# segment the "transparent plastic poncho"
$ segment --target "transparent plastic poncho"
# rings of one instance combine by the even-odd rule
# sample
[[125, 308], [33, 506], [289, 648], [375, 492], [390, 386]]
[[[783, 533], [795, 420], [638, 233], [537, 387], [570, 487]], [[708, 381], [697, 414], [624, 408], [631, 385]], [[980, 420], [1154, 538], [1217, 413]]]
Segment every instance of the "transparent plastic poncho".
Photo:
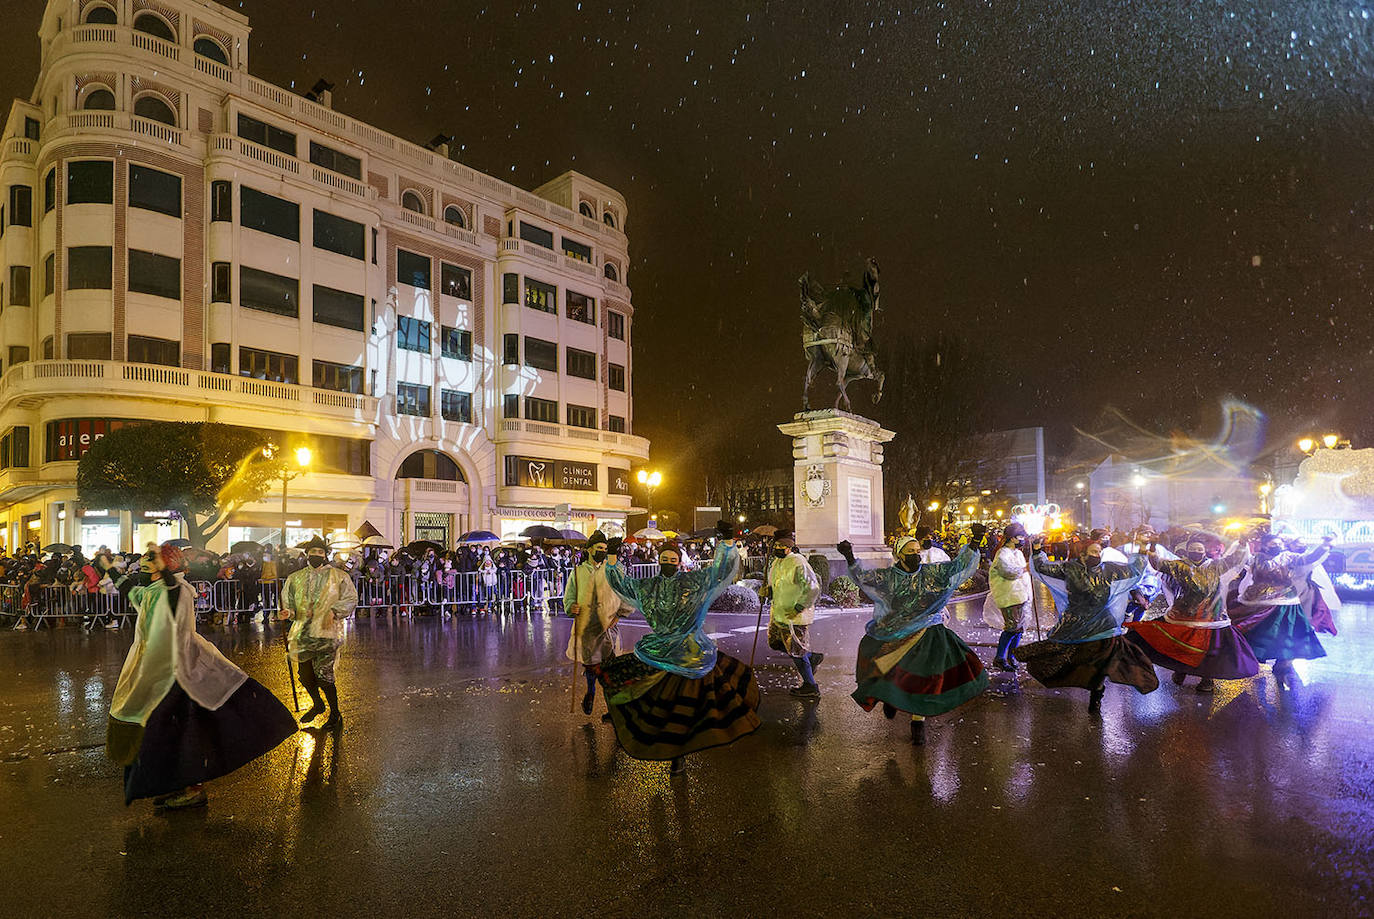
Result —
[[865, 625], [866, 633], [875, 640], [886, 642], [908, 638], [920, 630], [943, 622], [945, 606], [955, 590], [971, 576], [979, 565], [979, 552], [971, 547], [965, 547], [953, 561], [922, 564], [913, 573], [895, 566], [867, 571], [857, 559], [848, 569], [861, 590], [874, 602], [874, 618]]
[[1046, 636], [1046, 640], [1067, 644], [1093, 641], [1121, 634], [1130, 592], [1138, 586], [1145, 574], [1147, 561], [1144, 555], [1135, 555], [1128, 564], [1104, 562], [1091, 569], [1078, 560], [1052, 564], [1043, 552], [1036, 556], [1032, 568], [1035, 578], [1045, 584], [1052, 595], [1059, 614], [1058, 620]]

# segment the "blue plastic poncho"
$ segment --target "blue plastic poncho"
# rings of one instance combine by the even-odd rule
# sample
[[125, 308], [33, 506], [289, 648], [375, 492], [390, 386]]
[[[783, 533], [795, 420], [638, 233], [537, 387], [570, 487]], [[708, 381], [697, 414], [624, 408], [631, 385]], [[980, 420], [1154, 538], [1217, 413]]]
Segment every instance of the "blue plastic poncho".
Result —
[[605, 566], [606, 580], [624, 602], [642, 615], [654, 630], [636, 643], [634, 653], [639, 660], [652, 667], [694, 679], [704, 676], [716, 666], [717, 646], [705, 633], [704, 624], [710, 605], [732, 580], [739, 561], [739, 555], [733, 546], [722, 542], [717, 547], [711, 563], [705, 568], [636, 580], [629, 577], [624, 567], [618, 564]]
[[1067, 644], [1094, 641], [1120, 634], [1130, 593], [1140, 582], [1145, 573], [1147, 561], [1144, 555], [1135, 555], [1129, 564], [1104, 562], [1091, 569], [1076, 559], [1061, 563], [1051, 563], [1042, 551], [1035, 558], [1033, 568], [1036, 578], [1044, 583], [1053, 597], [1060, 616], [1044, 640]]
[[874, 618], [866, 624], [866, 633], [875, 640], [887, 642], [908, 638], [920, 630], [943, 622], [945, 606], [955, 590], [977, 570], [980, 556], [978, 550], [967, 545], [953, 561], [921, 564], [913, 574], [895, 566], [874, 570], [865, 570], [857, 559], [848, 569], [861, 590], [874, 602]]

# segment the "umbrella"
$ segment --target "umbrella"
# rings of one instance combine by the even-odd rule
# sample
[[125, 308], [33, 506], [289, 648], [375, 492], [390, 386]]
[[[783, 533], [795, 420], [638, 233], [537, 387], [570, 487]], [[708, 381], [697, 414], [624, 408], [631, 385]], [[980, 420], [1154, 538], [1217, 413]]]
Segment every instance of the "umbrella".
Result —
[[658, 529], [651, 527], [646, 527], [635, 532], [634, 536], [639, 539], [652, 540], [661, 540], [665, 539], [664, 534]]
[[431, 540], [416, 540], [406, 546], [409, 551], [421, 553], [428, 549], [432, 549], [437, 553], [441, 553], [447, 550], [440, 544]]
[[557, 539], [564, 538], [564, 534], [558, 529], [545, 525], [532, 525], [523, 530], [521, 535], [531, 539]]
[[669, 530], [667, 531], [663, 531], [663, 536], [667, 539], [673, 539], [677, 538], [679, 534], [674, 531]]
[[230, 554], [239, 554], [252, 553], [261, 554], [265, 547], [260, 543], [253, 541], [241, 541], [233, 544], [229, 547]]
[[561, 538], [568, 541], [581, 541], [585, 542], [587, 538], [586, 534], [574, 529], [564, 529], [560, 531]]
[[458, 542], [463, 543], [500, 543], [502, 538], [489, 531], [483, 530], [466, 532], [459, 538]]
[[367, 547], [391, 549], [395, 547], [381, 534], [366, 537], [362, 540], [361, 545]]
[[53, 552], [62, 553], [74, 551], [73, 546], [61, 543], [53, 543], [44, 547], [43, 547], [41, 551], [46, 552]]
[[355, 530], [355, 535], [366, 544], [366, 542], [369, 538], [378, 537], [382, 535], [378, 529], [368, 521], [364, 521], [360, 527]]
[[179, 548], [190, 548], [193, 544], [189, 539], [181, 538], [169, 540], [165, 544]]
[[753, 528], [752, 533], [756, 535], [766, 536], [770, 537], [776, 535], [778, 527], [766, 524]]

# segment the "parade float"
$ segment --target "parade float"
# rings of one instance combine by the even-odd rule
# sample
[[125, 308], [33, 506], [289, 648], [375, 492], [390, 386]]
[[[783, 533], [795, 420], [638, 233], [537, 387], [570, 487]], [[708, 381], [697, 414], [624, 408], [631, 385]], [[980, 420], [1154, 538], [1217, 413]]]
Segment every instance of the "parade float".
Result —
[[1366, 595], [1374, 593], [1374, 449], [1348, 449], [1319, 449], [1302, 462], [1294, 482], [1275, 489], [1272, 529], [1278, 534], [1300, 537], [1311, 544], [1329, 535], [1333, 538], [1333, 553], [1326, 566], [1341, 595]]

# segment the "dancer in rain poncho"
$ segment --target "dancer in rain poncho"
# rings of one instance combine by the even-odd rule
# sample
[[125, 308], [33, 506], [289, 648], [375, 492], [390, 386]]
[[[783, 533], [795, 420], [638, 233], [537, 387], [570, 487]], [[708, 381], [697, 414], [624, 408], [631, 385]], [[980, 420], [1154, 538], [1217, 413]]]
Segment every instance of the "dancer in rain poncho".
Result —
[[1043, 537], [1036, 537], [1033, 568], [1050, 589], [1059, 610], [1059, 619], [1043, 640], [1021, 647], [1016, 653], [1035, 679], [1047, 687], [1076, 687], [1090, 689], [1089, 712], [1099, 714], [1107, 680], [1136, 687], [1142, 694], [1158, 689], [1158, 679], [1149, 660], [1139, 648], [1122, 638], [1122, 621], [1130, 593], [1144, 574], [1146, 558], [1139, 554], [1128, 564], [1103, 562], [1100, 542], [1089, 542], [1080, 557], [1060, 564], [1051, 563], [1041, 549]]
[[1160, 577], [1163, 591], [1172, 600], [1164, 617], [1126, 623], [1128, 639], [1141, 648], [1153, 663], [1173, 672], [1173, 683], [1181, 686], [1188, 675], [1199, 676], [1198, 693], [1213, 692], [1215, 679], [1244, 679], [1258, 674], [1259, 666], [1247, 640], [1234, 629], [1226, 613], [1224, 595], [1232, 572], [1247, 561], [1248, 550], [1244, 543], [1237, 543], [1221, 558], [1209, 558], [1206, 543], [1199, 537], [1190, 537], [1184, 546], [1184, 557], [1170, 560], [1160, 557], [1153, 542], [1148, 545], [1148, 560]]
[[328, 546], [318, 535], [305, 545], [307, 553], [307, 567], [292, 573], [282, 587], [280, 619], [292, 619], [288, 640], [288, 654], [297, 663], [301, 682], [312, 700], [312, 707], [301, 717], [302, 726], [311, 723], [325, 711], [324, 699], [328, 701], [329, 717], [323, 726], [324, 730], [339, 730], [343, 723], [339, 707], [335, 670], [339, 649], [343, 642], [342, 621], [353, 614], [358, 602], [356, 589], [348, 575], [340, 569], [327, 565]]
[[894, 547], [897, 564], [880, 570], [865, 570], [853, 555], [852, 546], [846, 541], [836, 546], [849, 565], [850, 575], [875, 604], [874, 618], [868, 622], [859, 646], [856, 673], [857, 687], [851, 696], [868, 712], [881, 701], [885, 717], [892, 719], [898, 710], [911, 714], [912, 743], [925, 744], [925, 716], [947, 713], [987, 689], [988, 677], [978, 656], [952, 631], [944, 626], [945, 606], [952, 594], [979, 566], [979, 549], [968, 544], [952, 562], [920, 564], [918, 542], [903, 536]]
[[295, 731], [295, 723], [286, 707], [260, 684], [250, 678], [196, 632], [194, 590], [182, 577], [183, 559], [179, 548], [168, 545], [150, 549], [140, 562], [141, 571], [152, 578], [152, 584], [133, 588], [128, 599], [138, 613], [134, 640], [114, 691], [107, 736], [106, 754], [125, 767], [125, 803], [152, 796], [156, 805], [174, 809], [203, 806], [207, 801], [204, 783], [229, 773], [273, 749]]
[[1292, 659], [1316, 659], [1326, 655], [1302, 605], [1301, 591], [1313, 567], [1327, 555], [1331, 541], [1329, 537], [1307, 554], [1286, 551], [1282, 537], [1271, 534], [1263, 537], [1259, 556], [1250, 560], [1240, 586], [1237, 603], [1228, 609], [1235, 627], [1245, 636], [1258, 661], [1274, 660], [1273, 672], [1280, 689], [1294, 687]]
[[761, 723], [757, 715], [759, 692], [750, 667], [718, 650], [703, 628], [710, 605], [731, 581], [740, 561], [728, 523], [716, 526], [720, 539], [710, 565], [688, 572], [680, 571], [681, 553], [675, 546], [667, 545], [659, 552], [660, 575], [635, 581], [614, 559], [617, 540], [610, 541], [613, 563], [605, 567], [607, 580], [626, 606], [640, 612], [654, 631], [637, 642], [633, 651], [601, 662], [596, 668], [620, 744], [634, 759], [671, 761], [670, 772], [682, 772], [687, 754], [730, 743], [756, 730]]
[[[592, 715], [595, 696], [596, 674], [593, 666], [620, 654], [618, 612], [621, 604], [620, 599], [607, 580], [608, 539], [598, 530], [588, 538], [586, 546], [588, 558], [573, 569], [568, 577], [564, 597], [564, 610], [574, 619], [567, 652], [568, 659], [584, 667], [586, 691], [581, 703], [584, 714]], [[611, 721], [609, 711], [602, 720]]]

